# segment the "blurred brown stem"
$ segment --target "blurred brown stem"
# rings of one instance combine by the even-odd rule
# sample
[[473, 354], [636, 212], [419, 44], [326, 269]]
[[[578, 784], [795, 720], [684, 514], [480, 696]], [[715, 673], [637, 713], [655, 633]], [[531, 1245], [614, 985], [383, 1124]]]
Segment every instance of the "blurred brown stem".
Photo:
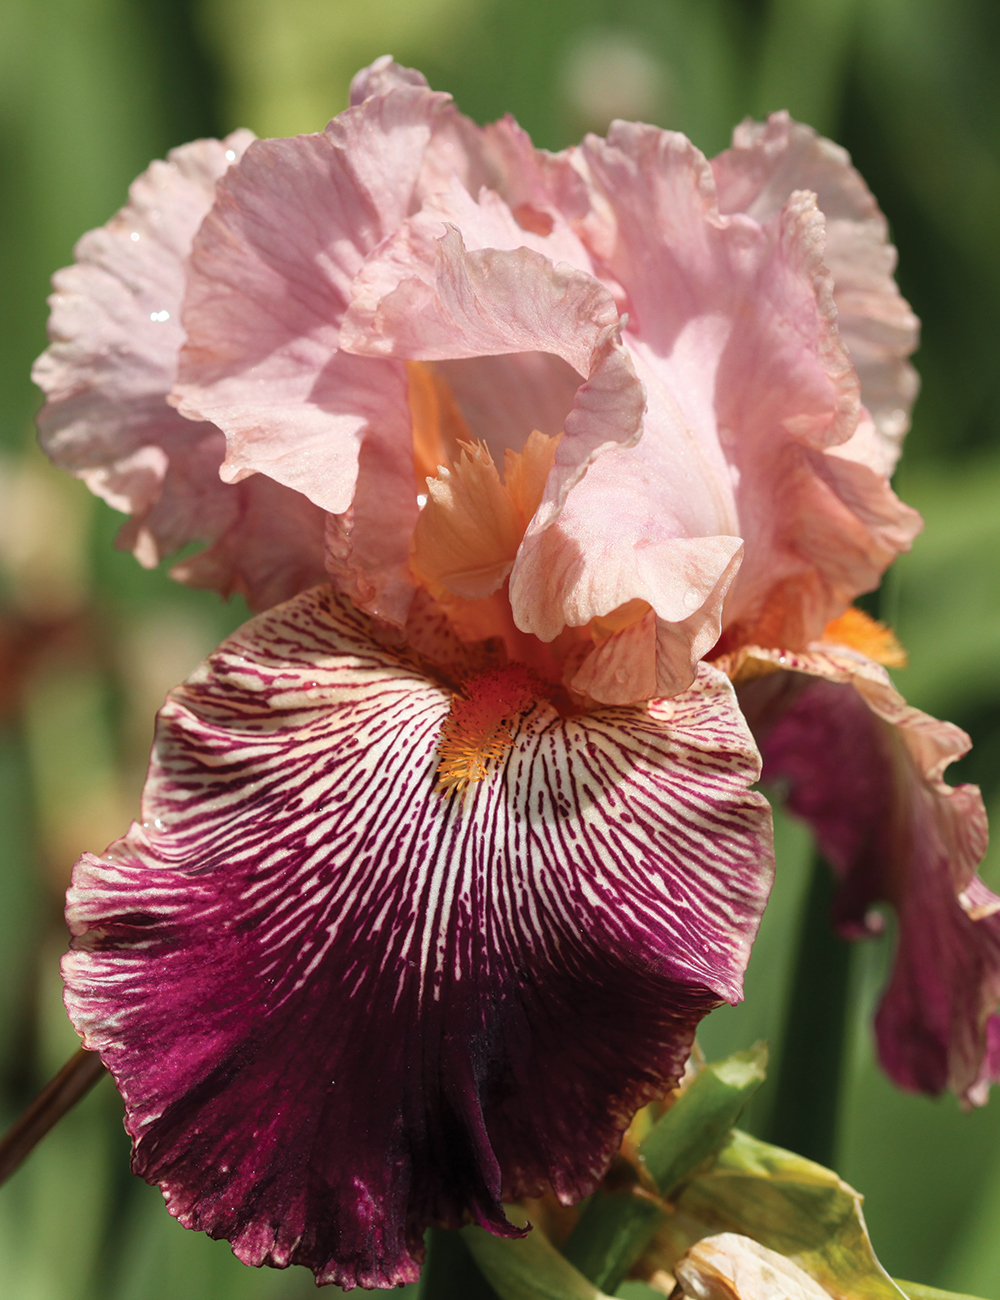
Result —
[[0, 1141], [0, 1185], [13, 1174], [37, 1144], [48, 1132], [103, 1076], [105, 1069], [98, 1054], [81, 1048], [74, 1054], [14, 1123]]

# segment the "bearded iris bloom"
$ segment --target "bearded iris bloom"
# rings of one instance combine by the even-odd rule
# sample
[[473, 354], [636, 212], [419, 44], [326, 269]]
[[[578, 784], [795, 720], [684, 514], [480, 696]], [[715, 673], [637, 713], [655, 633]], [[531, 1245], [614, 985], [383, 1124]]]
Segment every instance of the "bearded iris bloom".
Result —
[[[873, 628], [844, 612], [913, 538], [920, 520], [888, 486], [912, 398], [915, 321], [895, 287], [883, 218], [843, 152], [783, 116], [737, 129], [733, 147], [710, 164], [682, 135], [625, 122], [563, 154], [540, 153], [510, 119], [479, 129], [414, 73], [382, 59], [355, 78], [351, 107], [317, 135], [257, 142], [246, 133], [184, 146], [135, 182], [127, 208], [79, 244], [76, 265], [56, 276], [51, 345], [35, 372], [49, 399], [40, 421], [47, 451], [130, 517], [121, 540], [150, 566], [193, 539], [209, 545], [174, 571], [186, 582], [245, 595], [258, 614], [170, 696], [159, 720], [141, 820], [102, 857], [83, 857], [70, 891], [66, 1005], [87, 1046], [102, 1053], [124, 1096], [136, 1171], [159, 1184], [180, 1222], [228, 1238], [246, 1263], [308, 1264], [323, 1282], [385, 1286], [417, 1277], [425, 1226], [471, 1222], [514, 1236], [501, 1201], [551, 1189], [569, 1203], [594, 1189], [635, 1109], [677, 1082], [703, 1014], [736, 999], [771, 878], [770, 824], [751, 725], [845, 880], [844, 918], [865, 925], [869, 901], [885, 896], [901, 910], [902, 938], [882, 1057], [902, 1083], [979, 1095], [992, 1072], [990, 1016], [998, 1000], [991, 896], [973, 875], [984, 841], [978, 793], [940, 781], [958, 735], [902, 706], [866, 648]], [[851, 712], [847, 764], [824, 786], [821, 719]], [[864, 814], [838, 801], [852, 764], [879, 777]], [[933, 854], [915, 851], [928, 826], [937, 834]], [[973, 933], [977, 961], [956, 957]]]

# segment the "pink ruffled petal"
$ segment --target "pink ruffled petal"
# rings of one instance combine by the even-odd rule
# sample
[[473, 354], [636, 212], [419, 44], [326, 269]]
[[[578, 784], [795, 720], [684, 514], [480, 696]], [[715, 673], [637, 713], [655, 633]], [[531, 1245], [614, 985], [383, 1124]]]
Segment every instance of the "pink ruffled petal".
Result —
[[129, 203], [107, 225], [84, 236], [76, 248], [77, 264], [55, 274], [50, 325], [51, 346], [35, 365], [34, 378], [49, 398], [39, 417], [42, 445], [54, 461], [83, 479], [94, 492], [131, 517], [119, 540], [150, 568], [194, 539], [212, 542], [211, 557], [184, 567], [224, 593], [239, 591], [258, 609], [314, 583], [323, 575], [322, 516], [304, 500], [286, 492], [270, 494], [270, 503], [286, 523], [265, 537], [247, 525], [257, 509], [253, 494], [224, 485], [218, 477], [225, 444], [217, 427], [185, 420], [166, 403], [184, 336], [180, 324], [185, 261], [195, 234], [213, 200], [216, 182], [252, 141], [251, 133], [240, 130], [222, 141], [201, 140], [172, 151], [167, 161], [157, 161], [131, 186]]
[[909, 421], [909, 412], [918, 389], [918, 377], [907, 359], [917, 345], [919, 323], [893, 281], [896, 259], [884, 218], [863, 179], [852, 166], [847, 152], [781, 112], [760, 124], [747, 120], [734, 130], [733, 146], [712, 161], [722, 213], [746, 213], [764, 224], [774, 218], [795, 190], [812, 190], [826, 219], [825, 261], [833, 278], [839, 330], [860, 377], [862, 400], [872, 415], [880, 438], [872, 445], [870, 465], [884, 476], [892, 474]]
[[744, 552], [739, 537], [672, 538], [665, 527], [653, 525], [625, 492], [614, 491], [615, 513], [596, 516], [600, 520], [614, 520], [614, 531], [586, 525], [572, 493], [560, 519], [549, 529], [525, 541], [511, 577], [511, 602], [521, 621], [527, 622], [526, 611], [537, 612], [528, 629], [545, 641], [554, 638], [564, 626], [581, 627], [637, 599], [651, 605], [651, 618], [610, 637], [588, 655], [569, 683], [576, 691], [602, 703], [625, 704], [686, 689], [696, 676], [698, 662], [718, 641], [724, 598]]
[[339, 350], [339, 332], [352, 281], [367, 254], [406, 217], [417, 194], [423, 159], [438, 122], [452, 115], [449, 98], [414, 84], [400, 84], [370, 97], [333, 120], [322, 134], [258, 142], [220, 186], [216, 206], [202, 227], [193, 249], [183, 318], [188, 335], [175, 394], [183, 413], [213, 420], [225, 431], [228, 449], [223, 475], [233, 482], [259, 471], [300, 491], [332, 514], [346, 513], [354, 496], [360, 444], [370, 434], [385, 443], [409, 447], [410, 428], [405, 371], [400, 363], [357, 358]]
[[481, 132], [453, 109], [448, 96], [430, 92], [420, 74], [381, 59], [355, 79], [353, 107], [317, 135], [260, 143], [228, 178], [194, 246], [184, 318], [189, 335], [175, 396], [185, 414], [211, 417], [225, 430], [228, 448], [222, 475], [234, 483], [258, 472], [290, 486], [335, 516], [328, 528], [327, 569], [336, 583], [365, 609], [395, 624], [403, 624], [414, 588], [406, 564], [421, 486], [415, 481], [405, 369], [398, 362], [355, 357], [339, 349], [339, 332], [351, 283], [365, 258], [425, 197], [461, 177], [470, 185], [486, 176], [480, 152]]
[[[717, 459], [720, 430], [712, 421], [713, 407], [725, 441], [760, 440], [765, 425], [773, 438], [781, 429], [808, 445], [822, 447], [842, 441], [853, 432], [858, 410], [857, 384], [844, 350], [831, 326], [834, 313], [813, 278], [822, 267], [822, 218], [806, 194], [796, 195], [766, 227], [741, 215], [720, 217], [710, 164], [684, 136], [637, 124], [615, 123], [606, 141], [589, 137], [580, 151], [598, 201], [583, 226], [593, 253], [604, 262], [629, 296], [629, 328], [657, 359], [674, 400], [689, 407], [693, 436]], [[741, 399], [747, 401], [752, 423], [748, 430], [732, 409]], [[684, 396], [682, 365], [695, 392]], [[723, 391], [715, 393], [718, 371]]]
[[[300, 495], [260, 474], [233, 489], [236, 500], [232, 522], [213, 545], [174, 565], [170, 571], [172, 577], [190, 585], [220, 592], [225, 597], [240, 593], [253, 611], [264, 610], [314, 586], [324, 574], [325, 529], [328, 516]], [[185, 484], [185, 500], [197, 503], [206, 479], [201, 476]], [[217, 477], [219, 460], [212, 465]]]
[[428, 89], [426, 78], [419, 71], [397, 64], [389, 54], [380, 57], [353, 77], [350, 89], [350, 105], [355, 106], [374, 96], [382, 96], [393, 90], [408, 87]]
[[823, 853], [841, 879], [834, 917], [845, 935], [857, 937], [881, 927], [872, 905], [889, 901], [898, 913], [899, 937], [893, 972], [875, 1020], [880, 1059], [888, 1074], [903, 1087], [936, 1094], [947, 1087], [969, 1102], [983, 1103], [988, 1084], [1000, 1076], [986, 1029], [1000, 1002], [1000, 902], [975, 874], [987, 844], [986, 816], [978, 789], [972, 785], [949, 786], [942, 781], [945, 767], [968, 750], [968, 737], [953, 725], [936, 720], [905, 704], [881, 667], [846, 650], [818, 648], [799, 654], [751, 649], [745, 653], [763, 663], [777, 663], [788, 671], [759, 678], [740, 688], [740, 697], [764, 752], [764, 778], [789, 782], [787, 805], [812, 825]]
[[495, 463], [503, 465], [505, 449], [521, 450], [527, 434], [534, 429], [553, 437], [562, 432], [580, 385], [580, 374], [561, 357], [541, 352], [527, 352], [430, 363], [433, 369], [445, 379], [471, 431], [488, 446]]
[[634, 467], [598, 465], [578, 490], [576, 508], [583, 519], [589, 514], [587, 492], [599, 493], [602, 474], [635, 501], [645, 501], [650, 517], [686, 536], [742, 536], [746, 545], [744, 561], [726, 599], [724, 622], [731, 645], [767, 638], [767, 644], [804, 646], [859, 592], [873, 586], [890, 558], [907, 545], [919, 522], [864, 460], [874, 440], [859, 434], [859, 381], [838, 330], [833, 285], [824, 263], [825, 222], [813, 196], [801, 190], [783, 193], [782, 202], [761, 213], [720, 214], [711, 167], [684, 137], [649, 127], [616, 123], [606, 142], [588, 138], [577, 157], [592, 190], [591, 211], [578, 225], [597, 264], [621, 286], [630, 323], [624, 339], [650, 398], [642, 439], [628, 457]]
[[[354, 283], [353, 300], [342, 330], [343, 345], [360, 354], [439, 362], [517, 354], [549, 354], [572, 367], [584, 379], [564, 420], [565, 432], [534, 527], [542, 529], [555, 518], [567, 494], [596, 456], [609, 447], [630, 445], [638, 439], [645, 396], [621, 342], [618, 313], [610, 293], [590, 274], [590, 260], [580, 241], [564, 223], [545, 236], [524, 230], [498, 195], [484, 190], [477, 203], [456, 183], [409, 221], [370, 259]], [[511, 428], [504, 445], [519, 448], [532, 429]]]
[[587, 1194], [602, 1174], [635, 1107], [678, 1078], [699, 1017], [722, 999], [740, 998], [741, 977], [771, 879], [767, 804], [751, 790], [759, 760], [723, 674], [703, 666], [693, 689], [665, 703], [563, 719], [545, 702], [523, 715], [499, 771], [460, 795], [435, 792], [438, 741], [451, 695], [371, 638], [369, 622], [320, 588], [248, 624], [172, 695], [161, 715], [143, 821], [102, 858], [86, 856], [78, 866], [67, 912], [75, 940], [65, 964], [68, 1008], [89, 1047], [100, 1050], [125, 1096], [136, 1170], [162, 1186], [171, 1211], [185, 1224], [229, 1239], [244, 1262], [310, 1265], [321, 1282], [385, 1286], [415, 1278], [426, 1224], [473, 1221], [510, 1236], [500, 1198], [553, 1187], [565, 1201]]
[[[559, 444], [543, 498], [518, 557], [510, 590], [515, 621], [521, 630], [551, 641], [565, 626], [577, 626], [635, 596], [659, 603], [666, 578], [648, 593], [638, 572], [655, 573], [652, 538], [643, 539], [650, 549], [638, 564], [626, 539], [617, 534], [613, 548], [593, 515], [589, 518], [591, 549], [580, 583], [552, 580], [552, 558], [562, 574], [581, 563], [555, 523], [583, 474], [601, 452], [636, 441], [645, 395], [619, 337], [617, 312], [609, 290], [579, 265], [589, 261], [577, 239], [566, 227], [555, 227], [548, 235], [524, 231], [498, 196], [483, 192], [478, 203], [454, 187], [410, 221], [369, 262], [355, 282], [353, 303], [341, 334], [346, 347], [369, 354], [402, 356], [434, 362], [459, 383], [459, 397], [474, 432], [480, 434], [479, 411], [498, 405], [511, 424], [486, 416], [482, 428], [495, 450], [520, 446], [533, 426], [547, 431], [570, 392], [569, 367], [576, 375], [577, 391], [560, 424], [566, 435]], [[530, 385], [515, 386], [513, 399], [491, 397], [504, 373], [498, 357], [509, 356], [507, 379], [538, 376], [551, 384], [549, 401], [541, 402]], [[709, 593], [722, 581], [740, 541], [730, 538], [727, 555], [708, 583]], [[670, 675], [667, 693], [687, 687], [694, 677], [690, 658], [680, 676]], [[610, 695], [592, 673], [595, 699], [625, 703], [620, 683]], [[615, 553], [613, 571], [598, 571], [612, 549]], [[690, 574], [674, 604], [692, 589]], [[704, 649], [718, 638], [717, 621]], [[687, 618], [695, 608], [687, 603], [680, 617]], [[684, 539], [663, 537], [682, 548]], [[542, 418], [518, 425], [530, 414]]]

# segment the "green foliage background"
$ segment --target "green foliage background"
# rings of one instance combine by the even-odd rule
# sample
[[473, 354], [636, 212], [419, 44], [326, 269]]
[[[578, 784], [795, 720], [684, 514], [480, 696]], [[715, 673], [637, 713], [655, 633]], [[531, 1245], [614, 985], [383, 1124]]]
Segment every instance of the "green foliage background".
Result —
[[[60, 1005], [56, 961], [64, 943], [59, 901], [75, 856], [117, 835], [135, 809], [154, 711], [168, 686], [182, 677], [246, 611], [176, 587], [111, 548], [117, 520], [76, 483], [50, 471], [32, 444], [30, 362], [43, 347], [47, 277], [70, 259], [74, 239], [122, 205], [129, 181], [154, 157], [186, 139], [247, 125], [264, 135], [318, 129], [344, 105], [350, 73], [384, 51], [420, 67], [479, 121], [512, 111], [543, 146], [559, 147], [618, 113], [685, 130], [709, 155], [724, 147], [736, 120], [783, 107], [847, 145], [889, 216], [900, 252], [900, 283], [926, 325], [918, 361], [925, 385], [896, 487], [925, 514], [928, 530], [885, 582], [880, 606], [912, 654], [898, 681], [911, 702], [961, 723], [976, 741], [958, 776], [981, 783], [989, 805], [1000, 815], [1000, 77], [1000, 8], [988, 0], [616, 0], [137, 0], [0, 0], [0, 954], [0, 1121], [10, 1119], [75, 1045]], [[245, 1270], [224, 1245], [181, 1230], [165, 1213], [157, 1193], [129, 1175], [117, 1096], [105, 1081], [0, 1193], [0, 1290], [10, 1300], [221, 1300], [313, 1294], [310, 1274]], [[931, 1101], [894, 1092], [873, 1066], [869, 1019], [891, 953], [892, 935], [851, 952], [850, 1028], [833, 1163], [864, 1194], [874, 1245], [893, 1274], [1000, 1300], [1000, 1101], [967, 1116], [949, 1099]], [[768, 1037], [779, 1051], [811, 851], [802, 828], [779, 818], [779, 880], [749, 972], [746, 1004], [714, 1014], [702, 1035], [710, 1056]], [[774, 1121], [771, 1083], [755, 1102], [749, 1124], [764, 1133]], [[987, 858], [985, 877], [1000, 888], [1000, 849]]]

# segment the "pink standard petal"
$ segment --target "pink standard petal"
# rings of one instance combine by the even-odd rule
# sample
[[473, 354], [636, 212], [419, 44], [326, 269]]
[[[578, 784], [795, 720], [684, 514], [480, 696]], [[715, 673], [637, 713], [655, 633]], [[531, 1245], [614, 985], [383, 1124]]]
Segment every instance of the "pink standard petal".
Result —
[[[470, 192], [477, 193], [483, 184], [492, 184], [496, 165], [483, 154], [489, 129], [484, 130], [452, 107], [438, 111], [434, 121], [434, 128], [424, 150], [415, 192], [420, 201], [448, 188], [453, 178], [458, 178]], [[352, 107], [402, 88], [429, 88], [426, 79], [419, 71], [399, 65], [389, 56], [383, 56], [355, 75], [351, 84], [350, 103]], [[442, 103], [451, 96], [440, 96]]]
[[864, 474], [858, 379], [837, 329], [833, 287], [824, 263], [824, 221], [811, 194], [789, 192], [759, 220], [742, 212], [720, 213], [711, 166], [684, 137], [649, 127], [616, 123], [606, 142], [590, 138], [578, 152], [578, 166], [591, 185], [591, 211], [578, 225], [599, 269], [621, 285], [630, 322], [624, 339], [650, 398], [643, 436], [634, 451], [597, 465], [577, 493], [576, 509], [583, 521], [592, 514], [586, 494], [612, 491], [648, 506], [650, 518], [687, 536], [740, 536], [746, 543], [745, 558], [726, 599], [724, 623], [737, 643], [767, 635], [769, 644], [806, 644], [855, 594], [874, 585], [889, 559], [907, 545], [918, 525], [917, 516], [896, 500], [882, 475]]
[[319, 134], [258, 143], [228, 178], [194, 246], [184, 318], [189, 335], [174, 396], [184, 413], [214, 419], [227, 435], [224, 477], [236, 483], [257, 472], [296, 489], [335, 517], [328, 529], [327, 569], [337, 585], [367, 610], [402, 625], [413, 590], [407, 561], [417, 502], [405, 368], [397, 361], [355, 357], [339, 349], [339, 332], [351, 283], [363, 260], [441, 180], [439, 173], [447, 163], [468, 179], [480, 169], [476, 157], [477, 129], [456, 113], [448, 96], [430, 92], [421, 76], [382, 59], [356, 79], [354, 105]]
[[232, 482], [259, 471], [300, 491], [331, 513], [345, 513], [353, 499], [360, 443], [371, 429], [388, 442], [409, 445], [410, 425], [404, 367], [396, 362], [361, 359], [339, 351], [339, 332], [352, 281], [367, 254], [406, 217], [415, 198], [423, 157], [438, 118], [450, 111], [449, 98], [416, 85], [402, 85], [370, 98], [341, 114], [320, 134], [258, 142], [220, 186], [216, 204], [194, 243], [184, 313], [188, 342], [183, 354], [175, 396], [184, 413], [212, 419], [226, 432], [228, 448], [223, 474]]
[[909, 421], [909, 412], [918, 389], [918, 379], [907, 359], [917, 345], [919, 324], [892, 278], [897, 256], [888, 239], [887, 223], [863, 179], [853, 167], [845, 150], [782, 113], [773, 114], [765, 123], [744, 122], [734, 130], [732, 147], [712, 160], [722, 212], [745, 212], [761, 222], [771, 221], [795, 190], [814, 191], [827, 226], [825, 259], [833, 279], [833, 296], [838, 312], [838, 327], [860, 377], [862, 399], [874, 419], [880, 438], [872, 449], [871, 465], [885, 475], [892, 474]]
[[157, 161], [131, 186], [129, 203], [106, 226], [85, 235], [76, 247], [77, 264], [55, 274], [50, 325], [51, 346], [35, 365], [34, 378], [49, 398], [38, 419], [43, 447], [56, 463], [75, 473], [112, 506], [132, 516], [119, 541], [149, 567], [193, 540], [213, 542], [210, 562], [190, 562], [185, 568], [224, 594], [239, 591], [258, 609], [312, 584], [323, 574], [322, 515], [303, 499], [286, 492], [271, 495], [271, 505], [287, 523], [264, 538], [246, 526], [255, 509], [254, 494], [225, 485], [218, 477], [225, 444], [217, 427], [183, 419], [167, 403], [183, 338], [179, 315], [184, 287], [184, 262], [199, 224], [211, 206], [217, 181], [253, 140], [250, 132], [238, 131], [223, 141], [201, 140], [172, 151], [166, 161]]
[[[977, 787], [946, 785], [941, 777], [946, 766], [967, 751], [969, 740], [960, 730], [906, 705], [882, 668], [847, 651], [816, 646], [813, 651], [779, 656], [785, 672], [756, 679], [739, 692], [764, 753], [764, 777], [789, 782], [788, 806], [811, 823], [824, 855], [842, 880], [834, 915], [844, 933], [858, 937], [879, 924], [869, 910], [876, 902], [890, 902], [898, 914], [899, 936], [893, 971], [875, 1021], [880, 1059], [888, 1074], [901, 1086], [935, 1094], [948, 1087], [969, 1102], [982, 1104], [989, 1084], [998, 1077], [996, 1053], [990, 1051], [987, 1027], [1000, 1001], [1000, 902], [974, 873], [987, 843], [986, 816]], [[750, 655], [778, 662], [779, 654], [752, 648]]]
[[[398, 356], [415, 360], [440, 361], [526, 353], [549, 353], [572, 366], [582, 380], [565, 420], [565, 430], [535, 523], [538, 528], [555, 518], [568, 492], [602, 451], [636, 441], [646, 397], [621, 342], [618, 315], [609, 292], [591, 275], [564, 262], [557, 264], [528, 244], [545, 240], [525, 235], [512, 221], [510, 236], [521, 241], [516, 247], [467, 248], [459, 227], [441, 222], [436, 210], [423, 219], [412, 221], [367, 265], [355, 284], [355, 296], [342, 333], [343, 346], [365, 356]], [[531, 430], [512, 430], [508, 445], [519, 445]], [[486, 221], [474, 229], [481, 237]]]
[[322, 1282], [387, 1286], [416, 1277], [424, 1226], [473, 1221], [510, 1236], [500, 1199], [552, 1187], [567, 1202], [588, 1193], [603, 1173], [634, 1108], [678, 1078], [699, 1017], [722, 999], [735, 1000], [772, 874], [767, 804], [750, 790], [759, 762], [725, 676], [704, 666], [693, 689], [666, 703], [562, 719], [545, 703], [521, 719], [502, 769], [461, 796], [435, 793], [436, 746], [450, 695], [371, 639], [368, 621], [320, 588], [246, 625], [174, 694], [161, 715], [142, 818], [103, 858], [85, 857], [78, 866], [67, 912], [75, 939], [64, 966], [68, 1008], [89, 1047], [100, 1050], [124, 1092], [137, 1172], [162, 1185], [171, 1211], [185, 1224], [227, 1238], [247, 1263], [307, 1264]]
[[[620, 340], [618, 315], [610, 292], [586, 268], [590, 258], [565, 223], [543, 234], [522, 229], [499, 197], [484, 191], [477, 203], [455, 186], [427, 206], [376, 253], [358, 277], [342, 335], [345, 346], [372, 355], [398, 355], [437, 363], [456, 384], [463, 409], [471, 414], [473, 431], [487, 437], [495, 452], [522, 444], [532, 425], [516, 423], [530, 410], [540, 416], [535, 427], [548, 428], [570, 392], [569, 375], [576, 372], [578, 388], [562, 423], [564, 430], [543, 497], [517, 561], [511, 585], [512, 608], [518, 628], [550, 641], [566, 626], [579, 626], [634, 597], [670, 604], [664, 590], [673, 583], [672, 604], [685, 619], [729, 581], [739, 538], [713, 539], [669, 573], [659, 573], [653, 557], [657, 546], [688, 547], [688, 539], [664, 528], [651, 532], [646, 514], [637, 522], [644, 555], [635, 556], [621, 516], [588, 514], [590, 549], [568, 546], [558, 521], [585, 474], [601, 454], [636, 442], [645, 394]], [[555, 401], [542, 402], [522, 383], [524, 415], [501, 391], [498, 402], [490, 397], [504, 369], [498, 358], [511, 357], [508, 379], [541, 377], [551, 388]], [[612, 682], [623, 666], [617, 662], [589, 672], [591, 698], [619, 703], [640, 698]], [[662, 673], [660, 695], [686, 688], [694, 677], [694, 663], [689, 652], [679, 672]], [[684, 603], [697, 570], [703, 587], [696, 604]], [[718, 637], [718, 608], [713, 628], [702, 640], [706, 651]], [[499, 406], [510, 425], [489, 416], [489, 406]], [[545, 367], [545, 355], [559, 365]]]

